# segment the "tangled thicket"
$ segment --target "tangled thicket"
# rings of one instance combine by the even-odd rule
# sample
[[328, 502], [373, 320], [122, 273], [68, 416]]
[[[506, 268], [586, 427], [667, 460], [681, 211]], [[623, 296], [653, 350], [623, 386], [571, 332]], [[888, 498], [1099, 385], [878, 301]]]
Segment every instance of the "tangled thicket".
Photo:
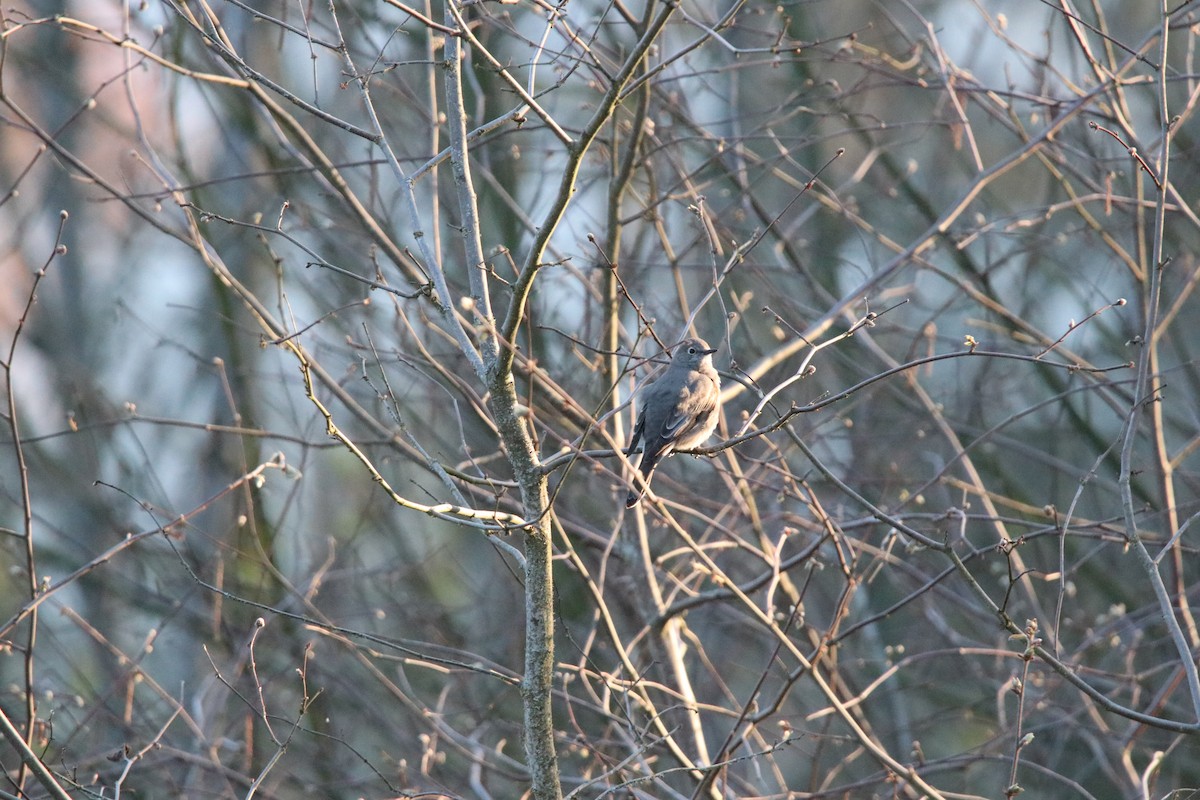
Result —
[[[0, 263], [10, 290], [0, 312], [6, 423], [0, 577], [5, 797], [797, 797], [1184, 797], [1200, 786], [1196, 533], [1197, 321], [1196, 15], [1193, 3], [957, 3], [449, 0], [445, 3], [162, 0], [62, 4], [0, 0]], [[692, 332], [719, 346], [725, 418], [708, 448], [663, 462], [646, 502], [625, 511], [635, 391], [673, 343]]]

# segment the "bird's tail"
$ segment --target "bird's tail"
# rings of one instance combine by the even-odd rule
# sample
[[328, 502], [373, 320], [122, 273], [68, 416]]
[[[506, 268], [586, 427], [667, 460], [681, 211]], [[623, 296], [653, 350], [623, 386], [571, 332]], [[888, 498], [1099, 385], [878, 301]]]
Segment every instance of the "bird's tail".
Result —
[[635, 479], [633, 483], [633, 487], [627, 496], [625, 501], [625, 505], [627, 509], [635, 508], [641, 500], [644, 494], [645, 489], [649, 484], [653, 474], [658, 458], [653, 455], [649, 455], [643, 454], [642, 463], [638, 466], [643, 478], [640, 482]]
[[630, 491], [625, 500], [625, 506], [627, 509], [631, 509], [637, 506], [643, 497], [644, 491], [641, 487], [639, 487]]

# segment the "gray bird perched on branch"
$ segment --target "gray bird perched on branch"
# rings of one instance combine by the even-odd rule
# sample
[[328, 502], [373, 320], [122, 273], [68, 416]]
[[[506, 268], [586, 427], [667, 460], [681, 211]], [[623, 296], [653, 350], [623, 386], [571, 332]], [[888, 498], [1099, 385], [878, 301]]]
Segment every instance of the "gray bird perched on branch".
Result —
[[642, 478], [626, 498], [626, 507], [631, 508], [637, 505], [650, 481], [657, 462], [674, 451], [696, 448], [711, 436], [717, 425], [720, 413], [720, 378], [712, 363], [712, 355], [717, 351], [701, 339], [692, 338], [682, 341], [677, 347], [665, 373], [641, 391], [641, 409], [631, 437], [629, 452], [633, 453], [640, 440], [645, 442], [639, 466]]

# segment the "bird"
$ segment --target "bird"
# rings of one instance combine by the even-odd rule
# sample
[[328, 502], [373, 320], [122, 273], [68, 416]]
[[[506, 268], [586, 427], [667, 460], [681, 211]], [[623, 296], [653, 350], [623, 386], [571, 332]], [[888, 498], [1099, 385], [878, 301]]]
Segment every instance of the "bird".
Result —
[[720, 379], [712, 361], [712, 355], [718, 351], [702, 339], [688, 338], [679, 343], [665, 372], [642, 390], [641, 409], [632, 432], [629, 453], [633, 453], [640, 440], [644, 442], [639, 468], [643, 480], [636, 481], [625, 502], [626, 508], [633, 508], [639, 503], [659, 461], [675, 451], [695, 448], [709, 438], [716, 428], [720, 414]]

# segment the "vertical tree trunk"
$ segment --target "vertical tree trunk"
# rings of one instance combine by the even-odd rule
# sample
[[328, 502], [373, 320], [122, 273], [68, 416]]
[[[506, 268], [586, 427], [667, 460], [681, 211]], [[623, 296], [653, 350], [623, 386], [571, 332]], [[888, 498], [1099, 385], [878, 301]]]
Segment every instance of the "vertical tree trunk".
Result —
[[532, 797], [536, 800], [558, 800], [561, 796], [552, 717], [552, 698], [554, 658], [553, 620], [553, 585], [547, 480], [542, 470], [525, 420], [518, 411], [515, 384], [509, 372], [492, 380], [490, 407], [521, 491], [525, 516], [530, 523], [525, 529], [525, 653], [524, 674], [521, 687], [524, 707], [524, 743], [531, 780]]

